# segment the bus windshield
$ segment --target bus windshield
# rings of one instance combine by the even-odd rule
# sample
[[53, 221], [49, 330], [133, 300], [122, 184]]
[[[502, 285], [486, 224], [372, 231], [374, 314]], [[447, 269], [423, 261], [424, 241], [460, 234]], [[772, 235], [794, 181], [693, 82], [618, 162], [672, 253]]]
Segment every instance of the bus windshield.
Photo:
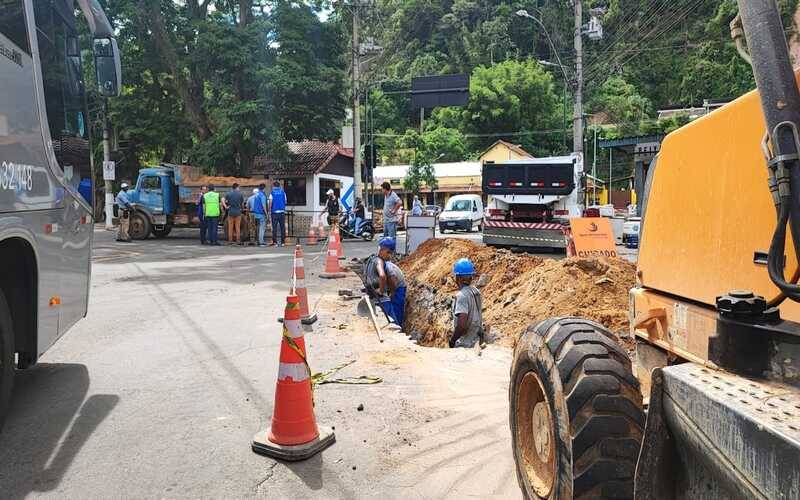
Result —
[[85, 100], [85, 91], [73, 0], [34, 0], [34, 13], [43, 79], [43, 85], [48, 125], [56, 157], [66, 182], [92, 206], [92, 179]]

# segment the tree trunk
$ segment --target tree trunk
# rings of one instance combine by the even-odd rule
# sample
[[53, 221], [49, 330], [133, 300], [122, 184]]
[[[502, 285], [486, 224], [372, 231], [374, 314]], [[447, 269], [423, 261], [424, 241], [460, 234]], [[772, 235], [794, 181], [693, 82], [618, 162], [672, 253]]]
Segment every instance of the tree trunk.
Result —
[[196, 73], [188, 70], [185, 65], [180, 62], [176, 51], [168, 32], [158, 3], [149, 3], [144, 0], [140, 0], [139, 5], [152, 30], [153, 40], [157, 51], [172, 72], [175, 83], [176, 89], [184, 105], [184, 109], [200, 140], [205, 140], [212, 136], [212, 131], [208, 117], [203, 106], [204, 101], [202, 92], [203, 82], [195, 77]]

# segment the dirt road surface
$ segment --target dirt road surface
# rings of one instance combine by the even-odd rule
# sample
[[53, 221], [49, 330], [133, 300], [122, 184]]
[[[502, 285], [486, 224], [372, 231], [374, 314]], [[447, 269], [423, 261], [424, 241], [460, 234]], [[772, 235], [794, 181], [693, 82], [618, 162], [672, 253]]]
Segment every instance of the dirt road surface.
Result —
[[[98, 229], [95, 234], [95, 253], [89, 315], [42, 357], [40, 366], [19, 374], [11, 413], [0, 437], [0, 491], [3, 498], [446, 498], [518, 498], [507, 420], [508, 349], [489, 347], [480, 357], [472, 350], [444, 350], [415, 346], [400, 333], [386, 333], [386, 342], [379, 344], [367, 320], [355, 315], [355, 303], [336, 298], [336, 289], [357, 286], [356, 277], [333, 281], [318, 280], [322, 265], [318, 248], [305, 258], [310, 300], [320, 319], [306, 335], [312, 369], [320, 372], [354, 359], [338, 376], [382, 376], [383, 383], [367, 386], [330, 384], [316, 388], [316, 414], [320, 423], [335, 427], [337, 443], [305, 463], [285, 464], [255, 454], [249, 449], [253, 434], [268, 422], [272, 412], [281, 330], [276, 320], [284, 307], [291, 264], [290, 250], [198, 246], [191, 232], [127, 245], [114, 243], [112, 234]], [[345, 252], [349, 257], [371, 254], [374, 244], [345, 243]]]

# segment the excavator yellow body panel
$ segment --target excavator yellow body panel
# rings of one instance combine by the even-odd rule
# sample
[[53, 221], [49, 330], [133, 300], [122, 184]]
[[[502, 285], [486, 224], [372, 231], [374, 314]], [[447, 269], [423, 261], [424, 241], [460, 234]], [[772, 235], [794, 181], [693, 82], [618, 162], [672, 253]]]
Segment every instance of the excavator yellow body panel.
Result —
[[[651, 304], [639, 303], [649, 293], [659, 294], [673, 308], [684, 302], [697, 306], [713, 307], [717, 296], [736, 289], [748, 289], [771, 300], [780, 292], [770, 281], [764, 261], [776, 222], [776, 211], [768, 188], [766, 163], [761, 147], [765, 124], [757, 92], [753, 91], [668, 135], [663, 142], [654, 170], [642, 230], [638, 267], [642, 293], [632, 295], [634, 314], [640, 317]], [[781, 318], [800, 322], [800, 304], [788, 300], [781, 305]], [[786, 248], [786, 279], [794, 273], [797, 263], [789, 236]], [[636, 328], [641, 337], [644, 332]]]

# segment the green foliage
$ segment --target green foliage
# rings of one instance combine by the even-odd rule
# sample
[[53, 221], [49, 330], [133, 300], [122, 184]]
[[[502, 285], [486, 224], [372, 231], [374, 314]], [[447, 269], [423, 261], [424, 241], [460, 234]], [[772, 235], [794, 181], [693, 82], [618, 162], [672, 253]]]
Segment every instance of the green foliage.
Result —
[[605, 81], [587, 104], [587, 109], [590, 114], [599, 113], [605, 113], [608, 122], [619, 124], [625, 133], [632, 133], [636, 130], [638, 122], [649, 117], [653, 113], [652, 105], [648, 99], [640, 95], [634, 86], [628, 83], [621, 76], [614, 76]]
[[265, 70], [262, 76], [275, 105], [280, 129], [287, 140], [300, 140], [312, 138], [323, 140], [334, 140], [340, 135], [339, 125], [344, 114], [345, 98], [343, 91], [345, 42], [343, 31], [340, 22], [334, 19], [327, 23], [321, 23], [315, 11], [305, 5], [280, 2], [274, 11], [273, 20], [277, 28], [274, 42], [277, 46], [275, 64]]
[[[479, 67], [474, 70], [470, 83], [470, 95], [468, 104], [462, 113], [463, 127], [464, 132], [482, 136], [472, 138], [471, 145], [474, 150], [480, 150], [495, 142], [497, 136], [485, 136], [489, 134], [513, 133], [517, 131], [536, 131], [549, 129], [561, 125], [558, 113], [558, 97], [554, 90], [553, 78], [536, 61], [507, 61], [488, 67]], [[524, 135], [521, 139], [525, 148], [536, 150], [542, 146]]]
[[320, 5], [284, 1], [250, 0], [215, 2], [196, 0], [169, 2], [154, 0], [119, 0], [110, 5], [109, 12], [118, 29], [124, 80], [123, 97], [111, 100], [111, 118], [121, 140], [122, 153], [132, 164], [156, 159], [197, 164], [210, 172], [245, 174], [250, 170], [255, 156], [262, 153], [282, 154], [286, 140], [313, 138], [328, 140], [338, 137], [344, 110], [344, 73], [345, 37], [340, 18], [333, 16], [323, 23], [317, 15]]
[[436, 162], [450, 162], [463, 161], [468, 153], [467, 141], [462, 132], [455, 128], [437, 127], [435, 128], [427, 128], [421, 136], [422, 148]]
[[436, 190], [438, 186], [433, 165], [438, 156], [435, 149], [435, 141], [427, 141], [424, 134], [419, 134], [416, 130], [409, 129], [400, 140], [399, 143], [402, 148], [414, 150], [412, 160], [403, 182], [403, 186], [406, 192], [410, 192], [418, 195], [423, 184], [432, 190]]

